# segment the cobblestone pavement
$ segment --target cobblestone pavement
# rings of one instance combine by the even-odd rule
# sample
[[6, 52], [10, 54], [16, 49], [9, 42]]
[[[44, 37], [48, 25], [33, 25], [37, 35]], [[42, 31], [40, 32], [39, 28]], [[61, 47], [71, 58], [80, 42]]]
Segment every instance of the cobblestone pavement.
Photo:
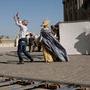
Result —
[[9, 75], [16, 77], [29, 78], [29, 79], [45, 81], [56, 82], [64, 84], [75, 84], [79, 85], [88, 86], [90, 87], [90, 55], [75, 55], [69, 56], [70, 61], [68, 62], [54, 62], [49, 64], [44, 62], [42, 54], [42, 52], [35, 52], [31, 53], [31, 54], [35, 61], [31, 63], [30, 63], [26, 57], [24, 60], [24, 64], [20, 65], [17, 64], [18, 60], [18, 59], [17, 55], [15, 51], [12, 51], [1, 55], [0, 58], [0, 75], [7, 75], [11, 76]]

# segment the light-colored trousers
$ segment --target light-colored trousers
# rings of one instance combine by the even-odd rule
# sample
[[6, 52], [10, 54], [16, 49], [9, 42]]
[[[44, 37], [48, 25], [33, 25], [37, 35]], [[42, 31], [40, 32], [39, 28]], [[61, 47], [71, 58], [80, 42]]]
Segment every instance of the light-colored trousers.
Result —
[[49, 62], [53, 62], [53, 56], [47, 49], [43, 47], [43, 51], [44, 59], [45, 61], [51, 63]]

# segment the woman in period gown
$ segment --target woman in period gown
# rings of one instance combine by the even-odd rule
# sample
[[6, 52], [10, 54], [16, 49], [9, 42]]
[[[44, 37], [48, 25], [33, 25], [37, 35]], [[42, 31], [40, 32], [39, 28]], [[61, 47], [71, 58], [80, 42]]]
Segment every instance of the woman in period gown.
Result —
[[54, 35], [52, 33], [51, 29], [49, 27], [49, 21], [48, 20], [44, 20], [42, 24], [42, 28], [40, 32], [40, 40], [42, 44], [43, 50], [44, 60], [47, 62], [59, 61], [63, 62], [61, 61], [66, 61], [67, 63], [68, 59], [68, 56], [66, 51], [63, 46], [59, 43], [57, 39], [55, 39]]

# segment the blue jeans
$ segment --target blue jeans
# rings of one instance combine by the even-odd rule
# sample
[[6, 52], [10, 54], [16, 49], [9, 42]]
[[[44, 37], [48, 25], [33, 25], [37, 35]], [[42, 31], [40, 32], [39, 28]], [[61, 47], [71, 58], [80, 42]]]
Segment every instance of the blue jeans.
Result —
[[21, 38], [23, 39], [19, 39], [18, 44], [18, 48], [17, 53], [19, 58], [19, 62], [22, 62], [23, 60], [22, 53], [24, 53], [24, 55], [28, 57], [32, 62], [33, 60], [31, 56], [26, 50], [27, 43], [26, 42], [26, 38]]

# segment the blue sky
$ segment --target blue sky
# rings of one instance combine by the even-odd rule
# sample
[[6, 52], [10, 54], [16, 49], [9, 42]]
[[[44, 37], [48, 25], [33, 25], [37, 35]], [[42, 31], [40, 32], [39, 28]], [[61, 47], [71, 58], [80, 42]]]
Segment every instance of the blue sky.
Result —
[[30, 31], [37, 34], [40, 32], [40, 26], [43, 20], [45, 19], [49, 19], [51, 23], [51, 24], [55, 24], [59, 21], [63, 21], [63, 7], [62, 0], [0, 0], [0, 35], [7, 35], [11, 37], [15, 37], [15, 36], [19, 29], [15, 24], [13, 18], [13, 16], [17, 13], [15, 12], [19, 12], [22, 19], [25, 19], [29, 21], [30, 22], [28, 26], [29, 30]]

